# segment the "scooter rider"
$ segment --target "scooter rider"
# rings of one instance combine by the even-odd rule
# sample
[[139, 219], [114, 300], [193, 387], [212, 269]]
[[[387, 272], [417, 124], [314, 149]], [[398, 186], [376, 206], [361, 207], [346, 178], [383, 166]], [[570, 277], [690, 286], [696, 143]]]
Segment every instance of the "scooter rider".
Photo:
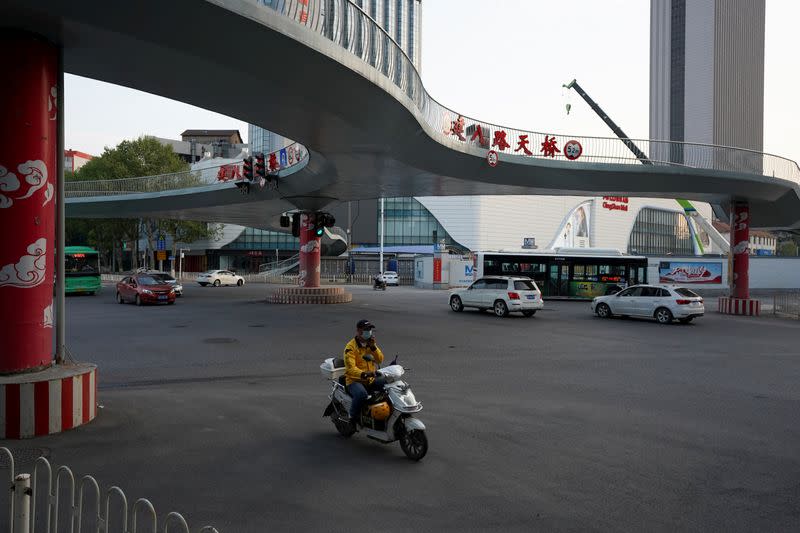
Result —
[[[385, 384], [385, 378], [376, 378], [376, 371], [379, 365], [383, 360], [383, 353], [377, 345], [374, 333], [375, 326], [365, 318], [357, 323], [357, 335], [346, 344], [344, 351], [345, 371], [347, 391], [353, 399], [349, 415], [351, 424], [355, 425], [359, 420], [361, 409], [369, 393], [376, 390], [380, 390]], [[373, 355], [374, 361], [367, 361], [362, 357], [367, 354]]]

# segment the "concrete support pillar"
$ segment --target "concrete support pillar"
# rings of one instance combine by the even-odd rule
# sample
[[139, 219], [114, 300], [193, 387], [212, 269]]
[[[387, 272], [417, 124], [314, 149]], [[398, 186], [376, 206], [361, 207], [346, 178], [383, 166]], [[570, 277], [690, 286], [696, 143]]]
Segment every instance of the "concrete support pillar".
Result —
[[298, 282], [300, 287], [309, 288], [316, 288], [320, 287], [320, 277], [321, 259], [320, 238], [314, 234], [314, 229], [315, 215], [312, 213], [301, 213], [300, 230], [299, 275]]
[[749, 232], [750, 224], [749, 203], [737, 201], [732, 204], [731, 244], [731, 251], [733, 258], [732, 292], [731, 297], [739, 299], [749, 299]]
[[731, 207], [731, 219], [730, 252], [732, 256], [731, 264], [731, 287], [730, 296], [719, 298], [719, 312], [726, 314], [756, 316], [760, 314], [760, 301], [750, 298], [749, 289], [749, 236], [750, 220], [749, 203], [744, 201], [733, 201]]
[[12, 31], [0, 32], [0, 49], [7, 51], [0, 60], [4, 83], [0, 83], [0, 224], [0, 373], [7, 374], [33, 370], [50, 366], [52, 359], [55, 214], [57, 159], [64, 154], [57, 154], [57, 123], [58, 47], [32, 34]]

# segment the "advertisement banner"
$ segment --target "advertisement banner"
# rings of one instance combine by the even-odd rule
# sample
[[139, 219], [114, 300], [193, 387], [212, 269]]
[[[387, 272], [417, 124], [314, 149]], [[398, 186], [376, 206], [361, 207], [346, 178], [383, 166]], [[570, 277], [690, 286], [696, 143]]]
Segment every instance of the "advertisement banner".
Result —
[[675, 262], [661, 262], [659, 265], [659, 282], [673, 284], [718, 284], [722, 283], [722, 262], [703, 262], [677, 261]]
[[433, 283], [441, 283], [442, 279], [442, 262], [441, 258], [433, 258]]
[[285, 148], [280, 150], [279, 154], [280, 164], [281, 168], [284, 168], [288, 166], [288, 158], [287, 151]]

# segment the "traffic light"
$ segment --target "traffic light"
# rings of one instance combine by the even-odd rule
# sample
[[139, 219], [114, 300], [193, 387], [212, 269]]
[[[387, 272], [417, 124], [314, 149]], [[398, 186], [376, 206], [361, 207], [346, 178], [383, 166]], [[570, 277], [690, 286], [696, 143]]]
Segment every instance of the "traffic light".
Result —
[[259, 152], [255, 154], [255, 162], [254, 167], [255, 179], [259, 180], [262, 178], [266, 179], [266, 171], [265, 158], [264, 154]]
[[335, 223], [335, 218], [330, 213], [322, 212], [316, 212], [315, 215], [314, 229], [314, 233], [316, 237], [321, 237], [324, 233], [324, 229], [327, 227], [332, 227]]
[[243, 159], [243, 178], [248, 181], [253, 181], [254, 177], [253, 166], [253, 158], [254, 157], [250, 156]]
[[300, 236], [300, 223], [301, 213], [294, 213], [291, 216], [291, 220], [292, 234], [295, 238]]

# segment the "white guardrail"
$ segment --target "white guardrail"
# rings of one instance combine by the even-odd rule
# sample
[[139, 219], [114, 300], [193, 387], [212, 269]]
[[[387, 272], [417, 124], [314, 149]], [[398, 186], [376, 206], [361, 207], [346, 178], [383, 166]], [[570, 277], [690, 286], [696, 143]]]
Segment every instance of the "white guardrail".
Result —
[[[139, 177], [89, 181], [73, 180], [65, 182], [65, 197], [70, 198], [75, 198], [120, 195], [163, 192], [236, 182], [242, 180], [242, 160], [217, 166], [200, 169], [158, 175]], [[308, 158], [308, 151], [300, 143], [294, 143], [289, 146], [266, 155], [264, 159], [268, 162], [275, 156], [276, 161], [280, 161], [280, 153], [285, 150], [289, 155], [286, 165], [278, 168], [269, 174], [296, 166]]]
[[[362, 60], [402, 90], [410, 101], [405, 103], [416, 108], [436, 140], [447, 140], [508, 154], [565, 161], [577, 160], [591, 163], [650, 164], [661, 166], [676, 166], [764, 175], [800, 183], [800, 168], [796, 162], [779, 156], [746, 149], [698, 143], [641, 139], [626, 139], [546, 133], [517, 129], [477, 120], [444, 106], [428, 94], [412, 61], [392, 37], [360, 7], [351, 0], [247, 0], [287, 18], [315, 33], [323, 36]], [[650, 158], [646, 161], [635, 156], [626, 144], [634, 143]], [[566, 150], [565, 143], [576, 140], [582, 148], [578, 158], [574, 149]]]
[[[0, 447], [0, 456], [4, 455], [8, 462], [10, 494], [9, 503], [9, 526], [7, 530], [11, 533], [34, 533], [38, 530], [47, 533], [91, 531], [109, 533], [158, 533], [158, 523], [156, 511], [150, 501], [140, 497], [130, 508], [130, 521], [128, 498], [118, 486], [108, 487], [102, 499], [100, 486], [94, 477], [85, 474], [77, 484], [73, 472], [66, 466], [59, 466], [54, 477], [52, 467], [46, 458], [40, 457], [35, 460], [33, 474], [16, 473], [13, 454], [8, 448]], [[175, 512], [169, 512], [163, 520], [162, 533], [190, 533], [190, 529], [183, 516]], [[219, 533], [212, 525], [199, 528], [196, 533]], [[37, 502], [47, 506], [37, 510]]]

